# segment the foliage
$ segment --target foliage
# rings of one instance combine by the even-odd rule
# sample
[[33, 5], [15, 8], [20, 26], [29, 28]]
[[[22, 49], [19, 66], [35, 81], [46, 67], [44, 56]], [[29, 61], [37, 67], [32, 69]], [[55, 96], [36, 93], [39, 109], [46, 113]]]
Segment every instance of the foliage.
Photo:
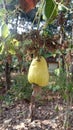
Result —
[[1, 32], [2, 38], [6, 38], [8, 36], [9, 32], [8, 26], [5, 24], [3, 24], [1, 30]]
[[14, 101], [21, 100], [25, 100], [23, 99], [30, 101], [31, 94], [32, 92], [32, 88], [30, 84], [28, 83], [27, 76], [25, 75], [20, 74], [16, 76], [12, 79], [13, 82], [11, 87], [10, 90], [7, 91], [7, 93], [4, 98], [5, 103], [11, 105], [9, 104], [13, 104]]
[[[58, 50], [60, 52], [61, 50], [61, 55], [63, 52], [67, 53], [67, 48], [71, 47], [71, 20], [72, 14], [71, 3], [69, 3], [69, 6], [65, 6], [65, 3], [61, 1], [62, 2], [57, 2], [54, 0], [45, 0], [47, 1], [42, 0], [40, 1], [36, 15], [33, 22], [34, 24], [34, 21], [39, 21], [35, 23], [40, 25], [41, 18], [41, 16], [43, 20], [43, 17], [47, 19], [45, 19], [45, 24], [43, 24], [43, 27], [46, 23], [46, 29], [41, 28], [42, 32], [43, 39], [50, 37], [50, 39], [48, 43], [44, 39], [44, 43], [39, 36], [41, 35], [35, 35], [35, 33], [30, 35], [30, 33], [25, 32], [28, 34], [26, 35], [23, 34], [24, 33], [22, 30], [22, 36], [25, 39], [22, 39], [18, 40], [17, 36], [18, 32], [17, 30], [19, 25], [21, 25], [23, 29], [24, 27], [24, 23], [22, 24], [20, 23], [24, 20], [23, 19], [20, 15], [23, 11], [21, 11], [19, 7], [16, 7], [17, 3], [18, 5], [18, 0], [15, 1], [11, 0], [9, 3], [9, 0], [5, 1], [10, 5], [10, 3], [13, 9], [9, 8], [7, 8], [4, 2], [0, 1], [1, 2], [2, 2], [4, 8], [0, 9], [0, 16], [1, 30], [2, 34], [0, 38], [0, 57], [2, 57], [4, 58], [0, 60], [7, 60], [9, 64], [17, 63], [16, 62], [16, 61], [20, 63], [20, 64], [24, 64], [24, 61], [26, 61], [26, 57], [27, 57], [27, 61], [29, 65], [29, 58], [31, 62], [31, 58], [29, 57], [29, 53], [30, 51], [30, 55], [34, 54], [34, 50], [36, 54], [37, 49], [41, 54], [43, 51], [45, 58], [50, 56], [49, 53], [51, 45], [57, 44], [57, 48], [55, 52], [54, 50], [54, 54], [58, 53], [59, 56]], [[69, 45], [66, 47], [64, 43], [64, 40], [69, 40]], [[60, 84], [63, 88], [65, 88], [67, 83], [63, 84], [66, 81], [64, 78], [64, 82], [62, 81], [62, 85]], [[12, 34], [12, 30], [15, 30], [15, 34], [14, 31]], [[55, 34], [55, 32], [57, 34], [57, 38]], [[61, 45], [62, 42], [62, 48], [60, 47]], [[50, 55], [53, 55], [53, 52], [51, 52], [52, 54]], [[57, 88], [55, 89], [60, 89], [58, 88]], [[33, 32], [32, 29], [31, 31]], [[31, 37], [30, 39], [28, 38]], [[60, 77], [59, 78], [61, 81]], [[14, 7], [15, 5], [15, 9]], [[20, 20], [19, 18], [20, 16]], [[38, 32], [36, 33], [38, 34]], [[27, 16], [27, 13], [26, 14]], [[29, 25], [29, 22], [28, 23]], [[21, 24], [18, 24], [19, 23]], [[39, 30], [39, 27], [38, 28]], [[53, 44], [50, 44], [51, 43]]]
[[27, 79], [27, 75], [19, 75], [15, 77], [14, 81], [14, 85], [12, 87], [12, 91], [14, 91], [16, 97], [20, 98], [21, 100], [21, 98], [30, 100], [31, 92], [32, 92], [32, 88], [30, 84], [29, 84]]
[[56, 84], [60, 86], [60, 91], [62, 96], [62, 98], [63, 96], [66, 101], [68, 96], [70, 97], [70, 95], [72, 99], [73, 97], [72, 95], [73, 91], [73, 81], [71, 80], [71, 76], [69, 77], [67, 77], [67, 73], [64, 71], [65, 72], [61, 71], [59, 76], [57, 76], [56, 80]]
[[45, 14], [44, 18], [48, 19], [48, 23], [52, 22], [56, 17], [58, 13], [58, 7], [55, 1], [53, 0], [48, 0], [50, 1], [46, 0], [46, 3], [44, 11], [45, 9], [44, 14], [45, 12], [44, 16]]
[[[45, 56], [45, 58], [51, 57], [51, 56], [60, 58], [60, 56], [65, 59], [66, 54], [67, 56], [68, 50], [73, 50], [72, 39], [73, 41], [72, 30], [72, 24], [73, 6], [73, 2], [68, 0], [67, 1], [59, 0], [40, 0], [39, 4], [36, 7], [35, 12], [31, 10], [30, 12], [27, 12], [23, 10], [19, 7], [18, 2], [20, 1], [16, 0], [0, 0], [0, 4], [2, 5], [2, 8], [0, 8], [0, 23], [1, 27], [0, 48], [0, 61], [2, 62], [0, 70], [2, 73], [2, 70], [6, 70], [6, 68], [4, 68], [6, 64], [7, 61], [9, 63], [8, 67], [17, 68], [18, 66], [18, 70], [24, 66], [25, 70], [26, 73], [27, 71], [32, 58], [35, 54], [37, 55], [41, 55]], [[60, 67], [58, 71], [55, 71], [56, 76], [52, 76], [51, 80], [55, 83], [52, 85], [50, 85], [44, 88], [44, 93], [48, 91], [48, 90], [59, 91], [62, 96], [66, 102], [67, 106], [67, 108], [66, 113], [69, 114], [70, 109], [69, 106], [71, 105], [73, 98], [73, 82], [70, 75], [67, 77], [66, 67], [65, 70], [62, 65], [62, 71]], [[21, 74], [16, 76], [11, 80], [12, 84], [9, 91], [8, 89], [5, 96], [1, 95], [0, 100], [5, 100], [5, 101], [8, 105], [13, 102], [21, 99], [28, 99], [29, 101], [32, 91], [32, 89], [30, 85], [27, 80], [27, 73], [24, 74], [26, 75]], [[30, 24], [31, 20], [28, 19], [29, 15], [30, 17], [33, 16], [34, 20], [32, 25], [30, 29], [27, 28]], [[67, 124], [67, 118], [69, 119], [67, 114], [66, 116], [65, 125]], [[73, 61], [69, 60], [71, 62], [67, 62], [68, 67]], [[40, 27], [40, 22], [44, 23], [42, 27]], [[30, 2], [30, 10], [32, 6]], [[24, 17], [21, 17], [23, 13]], [[36, 34], [34, 30], [35, 30], [36, 27]], [[32, 16], [32, 12], [34, 13]], [[66, 64], [66, 60], [65, 63], [63, 64]], [[20, 35], [17, 34], [21, 33], [20, 34]], [[29, 10], [28, 8], [27, 11]], [[25, 24], [26, 26], [23, 25]]]

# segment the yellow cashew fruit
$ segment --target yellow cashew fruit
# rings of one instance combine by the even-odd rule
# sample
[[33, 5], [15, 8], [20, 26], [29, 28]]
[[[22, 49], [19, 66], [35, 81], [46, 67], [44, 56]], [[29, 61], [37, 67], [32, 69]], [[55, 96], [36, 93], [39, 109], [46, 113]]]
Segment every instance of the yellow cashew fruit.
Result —
[[34, 58], [31, 63], [29, 68], [28, 75], [28, 81], [32, 84], [37, 84], [39, 86], [43, 87], [48, 85], [49, 81], [49, 75], [47, 63], [44, 57], [41, 56], [39, 61], [38, 58], [39, 57]]

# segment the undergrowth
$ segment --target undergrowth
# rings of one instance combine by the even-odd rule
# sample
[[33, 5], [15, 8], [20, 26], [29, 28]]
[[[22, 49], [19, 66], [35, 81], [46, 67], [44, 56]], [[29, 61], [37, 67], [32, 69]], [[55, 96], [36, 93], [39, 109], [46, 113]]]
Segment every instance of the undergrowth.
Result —
[[29, 101], [31, 96], [32, 90], [31, 84], [28, 83], [27, 76], [22, 74], [20, 74], [18, 75], [13, 78], [13, 82], [11, 86], [10, 90], [8, 90], [4, 98], [5, 103], [8, 105], [13, 103], [14, 101], [23, 100], [25, 99]]

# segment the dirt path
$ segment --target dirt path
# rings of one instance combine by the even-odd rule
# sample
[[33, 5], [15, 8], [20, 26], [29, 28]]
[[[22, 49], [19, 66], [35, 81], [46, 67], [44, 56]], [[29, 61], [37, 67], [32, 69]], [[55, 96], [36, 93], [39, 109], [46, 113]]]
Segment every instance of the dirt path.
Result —
[[[14, 104], [8, 107], [9, 106], [4, 105], [4, 102], [1, 106], [0, 113], [0, 130], [64, 130], [63, 126], [64, 122], [64, 118], [65, 110], [64, 111], [65, 105], [60, 98], [56, 97], [51, 97], [53, 98], [49, 98], [49, 100], [47, 100], [36, 102], [36, 107], [33, 121], [31, 122], [29, 118], [28, 120], [29, 107], [29, 103], [24, 101], [15, 102]], [[70, 128], [67, 130], [73, 130], [73, 115], [72, 116], [71, 114], [70, 119]], [[73, 107], [72, 105], [71, 111], [72, 113], [73, 114]]]

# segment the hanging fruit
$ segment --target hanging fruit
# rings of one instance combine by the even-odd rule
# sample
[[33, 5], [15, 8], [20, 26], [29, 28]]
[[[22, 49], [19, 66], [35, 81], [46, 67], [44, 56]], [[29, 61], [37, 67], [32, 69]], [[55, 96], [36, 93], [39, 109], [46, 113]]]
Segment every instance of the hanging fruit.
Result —
[[29, 68], [28, 75], [28, 80], [31, 84], [35, 84], [41, 87], [47, 86], [49, 81], [49, 75], [47, 63], [44, 57], [41, 56], [38, 60], [38, 57], [35, 57], [32, 61]]

